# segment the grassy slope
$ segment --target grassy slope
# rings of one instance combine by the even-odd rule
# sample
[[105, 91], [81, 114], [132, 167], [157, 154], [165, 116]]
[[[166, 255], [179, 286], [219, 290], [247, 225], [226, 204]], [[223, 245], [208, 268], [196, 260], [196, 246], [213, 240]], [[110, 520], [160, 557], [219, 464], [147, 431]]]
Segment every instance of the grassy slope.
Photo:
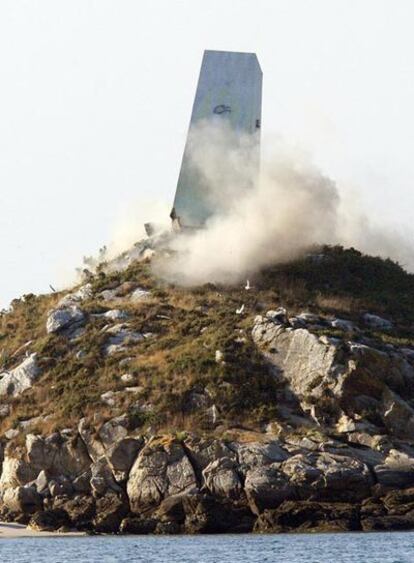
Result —
[[[208, 425], [201, 411], [187, 412], [189, 390], [208, 390], [219, 410], [222, 423], [216, 434], [238, 425], [256, 430], [267, 421], [276, 419], [280, 392], [265, 363], [251, 341], [250, 333], [254, 317], [264, 311], [285, 305], [291, 315], [303, 310], [358, 320], [362, 312], [369, 311], [393, 318], [397, 328], [389, 334], [364, 332], [377, 340], [404, 345], [414, 344], [414, 278], [393, 262], [363, 255], [353, 249], [325, 248], [323, 260], [311, 257], [268, 269], [252, 280], [253, 290], [247, 291], [242, 287], [221, 287], [208, 285], [191, 289], [183, 289], [158, 283], [152, 276], [150, 262], [135, 263], [122, 273], [98, 274], [92, 281], [96, 293], [129, 281], [152, 291], [152, 299], [135, 304], [126, 298], [113, 303], [91, 300], [81, 306], [90, 315], [117, 307], [130, 313], [130, 327], [140, 331], [154, 333], [154, 337], [134, 345], [124, 353], [108, 357], [101, 353], [105, 338], [101, 331], [107, 321], [90, 317], [85, 333], [78, 341], [70, 342], [64, 336], [46, 335], [46, 313], [58, 302], [59, 296], [28, 296], [13, 303], [12, 311], [0, 315], [0, 370], [11, 368], [20, 362], [25, 351], [15, 352], [28, 341], [34, 341], [27, 350], [38, 352], [43, 373], [37, 384], [20, 398], [5, 400], [11, 404], [11, 414], [1, 422], [0, 433], [31, 417], [50, 415], [49, 419], [38, 424], [38, 430], [46, 432], [73, 425], [83, 416], [97, 417], [101, 421], [128, 411], [137, 425], [172, 431], [193, 430], [208, 431]], [[120, 376], [127, 372], [137, 377], [133, 385], [143, 387], [138, 394], [125, 391]], [[100, 395], [109, 390], [120, 391], [116, 406], [109, 407], [102, 403]], [[144, 415], [136, 404], [152, 404], [151, 410]], [[224, 352], [224, 363], [215, 362], [215, 350]], [[245, 315], [236, 315], [236, 309], [245, 303]], [[120, 359], [131, 358], [127, 367], [119, 367]], [[76, 356], [81, 349], [83, 357]]]

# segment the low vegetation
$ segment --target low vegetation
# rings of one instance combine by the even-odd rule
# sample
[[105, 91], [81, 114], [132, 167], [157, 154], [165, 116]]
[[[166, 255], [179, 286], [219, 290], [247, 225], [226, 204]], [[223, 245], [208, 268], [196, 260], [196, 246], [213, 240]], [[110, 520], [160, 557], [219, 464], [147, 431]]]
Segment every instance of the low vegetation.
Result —
[[[286, 307], [291, 315], [304, 311], [356, 320], [366, 311], [394, 319], [396, 328], [386, 332], [366, 330], [363, 334], [378, 341], [408, 346], [413, 344], [414, 302], [414, 277], [394, 262], [364, 255], [354, 249], [326, 247], [300, 260], [266, 269], [250, 279], [252, 288], [218, 286], [210, 284], [188, 290], [161, 283], [152, 277], [150, 261], [135, 262], [126, 271], [107, 274], [101, 269], [91, 280], [94, 296], [80, 305], [88, 317], [84, 333], [71, 341], [66, 335], [46, 335], [47, 312], [54, 308], [62, 295], [26, 296], [13, 302], [10, 310], [0, 314], [0, 371], [12, 369], [23, 359], [26, 352], [37, 352], [42, 375], [35, 385], [18, 398], [6, 398], [2, 402], [10, 405], [10, 414], [2, 419], [0, 433], [15, 427], [23, 420], [42, 416], [36, 423], [36, 431], [48, 431], [72, 426], [84, 416], [102, 420], [128, 412], [138, 426], [169, 431], [178, 434], [188, 431], [210, 432], [212, 428], [203, 406], [214, 406], [220, 414], [221, 425], [214, 431], [223, 435], [239, 427], [254, 431], [277, 417], [279, 395], [283, 392], [253, 343], [250, 335], [255, 315], [280, 306]], [[104, 348], [107, 335], [103, 330], [108, 321], [99, 315], [113, 307], [126, 312], [130, 329], [148, 335], [145, 339], [113, 355], [105, 355]], [[137, 302], [130, 300], [130, 289], [138, 286], [151, 292], [151, 297]], [[114, 302], [99, 298], [99, 292], [120, 287], [125, 288]], [[102, 394], [112, 392], [112, 401], [102, 400]], [[331, 329], [330, 336], [341, 335], [341, 331]]]

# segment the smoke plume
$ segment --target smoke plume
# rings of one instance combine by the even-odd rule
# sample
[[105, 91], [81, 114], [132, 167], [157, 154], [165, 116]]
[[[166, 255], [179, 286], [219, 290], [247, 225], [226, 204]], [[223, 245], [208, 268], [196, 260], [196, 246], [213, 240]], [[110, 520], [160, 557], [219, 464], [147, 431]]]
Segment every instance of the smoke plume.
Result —
[[[202, 188], [201, 192], [208, 195], [208, 207], [216, 210], [203, 229], [182, 232], [171, 238], [169, 256], [161, 255], [153, 261], [154, 273], [168, 281], [188, 286], [206, 283], [237, 283], [266, 266], [295, 259], [315, 246], [325, 244], [342, 244], [347, 247], [352, 246], [367, 253], [392, 258], [409, 270], [414, 271], [414, 252], [407, 236], [386, 229], [382, 223], [376, 224], [362, 212], [357, 202], [318, 169], [307, 155], [287, 147], [280, 142], [265, 150], [270, 156], [262, 160], [259, 175], [257, 145], [253, 137], [240, 135], [219, 122], [202, 122], [190, 131], [186, 155]], [[143, 235], [143, 224], [148, 220], [168, 229], [170, 224], [168, 217], [171, 206], [164, 203], [141, 203], [129, 206], [116, 223], [111, 240], [101, 256], [96, 259], [88, 259], [92, 266], [102, 260], [113, 260], [115, 269], [124, 262], [115, 259], [121, 252], [129, 250]]]
[[191, 131], [187, 155], [216, 205], [217, 213], [209, 219], [204, 229], [181, 233], [172, 242], [173, 256], [155, 263], [157, 273], [170, 281], [184, 285], [191, 285], [209, 282], [236, 283], [265, 266], [294, 259], [315, 245], [341, 243], [373, 254], [394, 258], [410, 269], [414, 268], [414, 253], [403, 237], [374, 227], [363, 214], [348, 205], [333, 181], [321, 173], [306, 156], [279, 146], [273, 152], [274, 156], [262, 162], [260, 175], [253, 188], [250, 181], [257, 174], [255, 144], [243, 136], [235, 137], [235, 133], [225, 126], [203, 123]]

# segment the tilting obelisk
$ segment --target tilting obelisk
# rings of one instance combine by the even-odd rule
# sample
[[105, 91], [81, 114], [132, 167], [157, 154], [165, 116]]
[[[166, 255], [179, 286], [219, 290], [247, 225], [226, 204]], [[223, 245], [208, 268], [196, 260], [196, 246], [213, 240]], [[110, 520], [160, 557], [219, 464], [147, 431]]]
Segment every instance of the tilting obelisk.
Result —
[[[257, 57], [254, 53], [246, 53], [206, 50], [204, 54], [193, 107], [189, 131], [185, 148], [171, 217], [175, 228], [202, 228], [208, 219], [218, 211], [219, 204], [209, 193], [209, 187], [196, 165], [192, 156], [197, 137], [191, 137], [192, 132], [201, 124], [209, 123], [228, 128], [232, 133], [232, 139], [239, 137], [250, 141], [257, 156], [257, 167], [259, 162], [262, 94], [262, 72]], [[222, 153], [214, 158], [222, 160], [228, 158], [229, 149], [225, 147]], [[227, 190], [224, 181], [221, 190]], [[214, 137], [210, 140], [214, 144]], [[214, 167], [214, 162], [209, 165]]]

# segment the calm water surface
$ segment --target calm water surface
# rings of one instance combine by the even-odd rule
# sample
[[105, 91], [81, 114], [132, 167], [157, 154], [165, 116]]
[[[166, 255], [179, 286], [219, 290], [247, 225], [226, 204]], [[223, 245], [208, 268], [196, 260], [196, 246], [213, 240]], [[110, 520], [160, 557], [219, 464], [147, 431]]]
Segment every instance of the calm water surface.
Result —
[[342, 534], [307, 535], [237, 536], [147, 537], [107, 537], [0, 539], [0, 562], [25, 563], [65, 563], [69, 562], [86, 563], [140, 562], [219, 563], [226, 562], [245, 563], [265, 563], [269, 562], [294, 563], [414, 563], [414, 532], [402, 533]]

